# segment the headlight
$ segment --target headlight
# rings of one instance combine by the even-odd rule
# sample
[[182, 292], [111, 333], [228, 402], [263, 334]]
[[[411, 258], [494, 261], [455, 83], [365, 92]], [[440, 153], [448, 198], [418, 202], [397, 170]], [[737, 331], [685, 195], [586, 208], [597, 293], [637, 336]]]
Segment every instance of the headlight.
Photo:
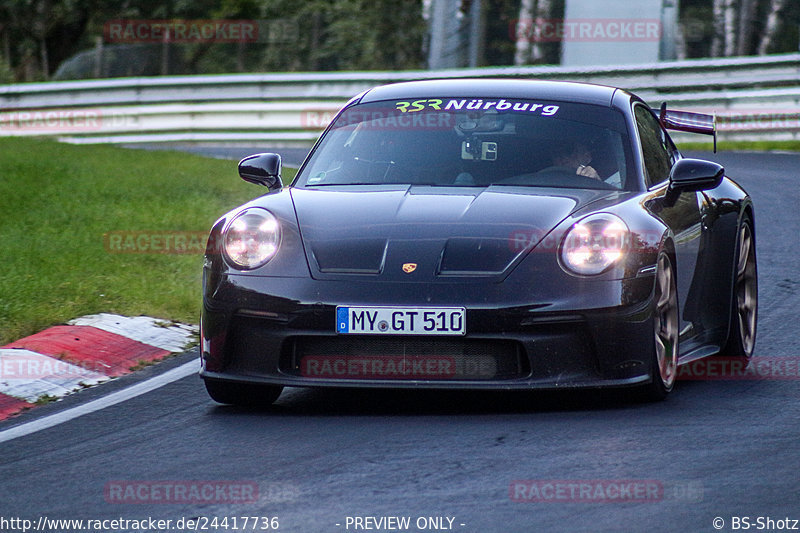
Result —
[[280, 226], [276, 217], [267, 210], [259, 208], [248, 208], [240, 213], [234, 218], [225, 231], [223, 242], [226, 259], [241, 269], [254, 269], [264, 265], [277, 254], [280, 243]]
[[618, 216], [607, 213], [601, 213], [588, 216], [574, 224], [567, 233], [562, 243], [560, 256], [562, 265], [573, 273], [581, 275], [594, 275], [602, 273], [613, 265], [624, 256], [629, 246], [630, 234], [627, 225]]

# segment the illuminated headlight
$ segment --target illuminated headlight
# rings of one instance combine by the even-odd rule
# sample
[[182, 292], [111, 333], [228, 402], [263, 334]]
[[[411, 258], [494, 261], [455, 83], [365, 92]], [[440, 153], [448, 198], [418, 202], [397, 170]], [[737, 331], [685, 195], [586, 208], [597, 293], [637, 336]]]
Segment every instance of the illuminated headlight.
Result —
[[276, 217], [267, 210], [259, 208], [249, 208], [238, 214], [229, 225], [224, 234], [224, 249], [226, 258], [237, 267], [244, 269], [254, 269], [264, 265], [276, 255], [280, 244], [280, 225]]
[[581, 275], [594, 275], [599, 274], [607, 270], [624, 256], [629, 246], [630, 234], [627, 225], [617, 216], [607, 213], [603, 213], [588, 216], [574, 224], [567, 233], [562, 243], [561, 250], [561, 264], [573, 273]]

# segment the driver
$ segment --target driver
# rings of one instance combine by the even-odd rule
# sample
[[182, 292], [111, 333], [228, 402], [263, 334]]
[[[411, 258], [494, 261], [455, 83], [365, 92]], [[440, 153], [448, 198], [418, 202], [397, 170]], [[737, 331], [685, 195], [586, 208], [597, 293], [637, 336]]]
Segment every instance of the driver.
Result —
[[601, 178], [597, 171], [590, 164], [593, 158], [592, 154], [587, 144], [581, 141], [568, 141], [559, 145], [552, 159], [553, 166], [544, 170], [565, 169], [578, 175], [600, 180]]

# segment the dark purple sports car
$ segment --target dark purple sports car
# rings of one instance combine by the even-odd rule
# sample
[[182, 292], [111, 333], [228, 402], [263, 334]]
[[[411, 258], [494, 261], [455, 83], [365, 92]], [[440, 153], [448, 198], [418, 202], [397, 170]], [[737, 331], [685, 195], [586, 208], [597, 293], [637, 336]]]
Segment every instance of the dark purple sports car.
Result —
[[753, 353], [756, 332], [757, 280], [754, 214], [751, 198], [716, 163], [682, 157], [667, 133], [668, 129], [715, 135], [713, 116], [652, 108], [626, 90], [578, 83], [467, 79], [401, 83], [375, 88], [353, 98], [330, 123], [289, 186], [282, 187], [280, 156], [260, 153], [239, 162], [241, 178], [267, 187], [267, 193], [221, 217], [211, 229], [203, 276], [202, 377], [212, 398], [220, 403], [267, 404], [275, 401], [284, 386], [470, 389], [552, 389], [588, 387], [628, 387], [633, 395], [661, 399], [673, 389], [679, 365], [719, 354], [747, 360]]

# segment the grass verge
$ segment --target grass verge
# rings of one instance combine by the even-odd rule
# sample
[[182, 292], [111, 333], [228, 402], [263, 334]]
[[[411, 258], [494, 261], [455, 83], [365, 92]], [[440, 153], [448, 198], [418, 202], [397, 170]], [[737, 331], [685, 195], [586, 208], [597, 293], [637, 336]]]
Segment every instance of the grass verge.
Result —
[[[107, 146], [73, 146], [42, 139], [0, 138], [0, 248], [4, 260], [0, 272], [0, 345], [82, 315], [109, 311], [130, 316], [145, 315], [198, 324], [201, 302], [200, 285], [203, 253], [121, 253], [110, 249], [107, 234], [137, 235], [204, 234], [221, 214], [266, 191], [238, 179], [235, 163], [176, 152], [130, 150]], [[286, 168], [283, 179], [290, 179], [295, 171]]]

